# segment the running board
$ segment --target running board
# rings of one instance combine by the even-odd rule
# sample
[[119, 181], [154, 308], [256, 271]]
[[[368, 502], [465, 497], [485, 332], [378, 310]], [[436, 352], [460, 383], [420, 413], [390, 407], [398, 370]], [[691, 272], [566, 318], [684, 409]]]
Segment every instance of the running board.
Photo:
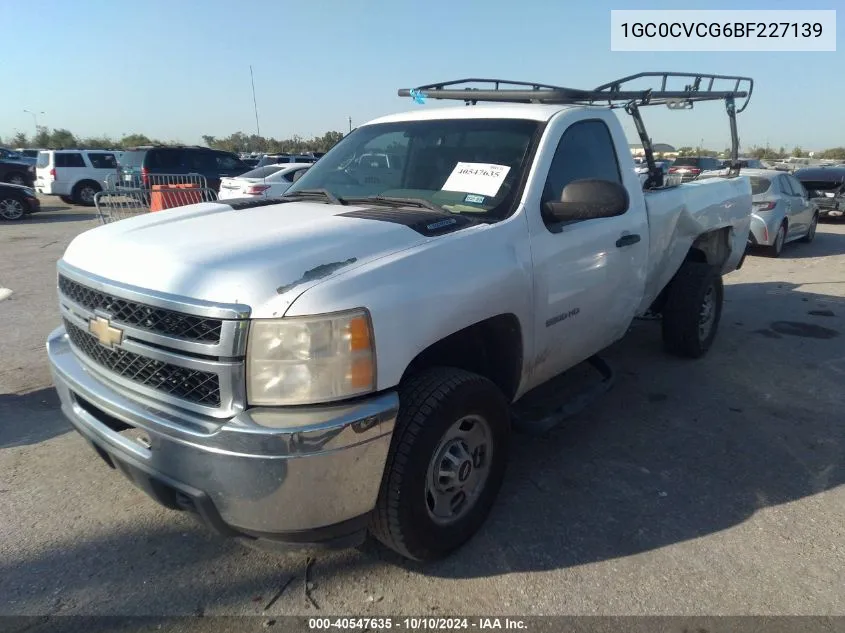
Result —
[[[614, 372], [606, 361], [598, 356], [592, 356], [584, 363], [559, 375], [527, 394], [511, 407], [511, 414], [514, 431], [528, 435], [541, 436], [582, 411], [595, 400], [609, 391], [615, 380]], [[593, 370], [587, 384], [579, 389], [572, 389], [573, 372], [580, 368], [584, 369], [588, 367]]]

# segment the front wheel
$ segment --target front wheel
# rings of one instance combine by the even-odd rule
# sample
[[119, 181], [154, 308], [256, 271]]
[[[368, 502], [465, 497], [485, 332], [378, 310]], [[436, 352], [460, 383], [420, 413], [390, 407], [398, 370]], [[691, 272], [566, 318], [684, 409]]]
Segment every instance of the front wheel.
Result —
[[694, 262], [685, 262], [668, 286], [666, 301], [663, 309], [662, 332], [665, 349], [674, 355], [691, 358], [699, 358], [709, 350], [716, 335], [721, 316], [724, 292], [722, 280], [719, 269], [706, 263]]
[[27, 208], [22, 200], [18, 198], [10, 196], [11, 197], [0, 198], [0, 218], [11, 221], [16, 221], [21, 219], [27, 212]]
[[460, 369], [443, 367], [428, 370], [412, 377], [400, 387], [400, 409], [376, 507], [369, 528], [378, 540], [405, 557], [420, 561], [440, 558], [455, 550], [473, 536], [485, 520], [499, 491], [505, 472], [510, 425], [507, 402], [496, 386], [486, 378]]

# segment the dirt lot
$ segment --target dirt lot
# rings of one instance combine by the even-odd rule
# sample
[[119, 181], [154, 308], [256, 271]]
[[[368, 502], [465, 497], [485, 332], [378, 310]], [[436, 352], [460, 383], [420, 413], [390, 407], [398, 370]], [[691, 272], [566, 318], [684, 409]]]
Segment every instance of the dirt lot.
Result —
[[[701, 362], [684, 362], [662, 354], [657, 323], [638, 320], [629, 336], [606, 354], [618, 373], [618, 384], [601, 402], [546, 439], [515, 438], [507, 483], [488, 523], [469, 545], [448, 560], [426, 567], [409, 564], [371, 542], [358, 550], [317, 554], [312, 570], [313, 594], [322, 614], [845, 614], [845, 496], [843, 458], [845, 430], [845, 223], [820, 225], [816, 243], [788, 245], [781, 260], [749, 256], [743, 269], [727, 278], [725, 311], [715, 349]], [[54, 263], [74, 235], [96, 224], [91, 210], [55, 206], [25, 223], [0, 225], [0, 286], [13, 290], [0, 306], [0, 614], [259, 614], [288, 577], [297, 576], [265, 614], [316, 614], [303, 592], [304, 552], [275, 556], [251, 551], [208, 534], [187, 516], [160, 508], [105, 465], [61, 417], [49, 376], [43, 341], [57, 322]]]

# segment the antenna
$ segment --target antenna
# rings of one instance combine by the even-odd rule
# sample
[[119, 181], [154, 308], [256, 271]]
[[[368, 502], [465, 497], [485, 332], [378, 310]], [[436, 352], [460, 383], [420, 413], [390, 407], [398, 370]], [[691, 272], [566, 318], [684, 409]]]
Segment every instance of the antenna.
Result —
[[254, 105], [254, 109], [256, 122], [257, 136], [261, 137], [260, 136], [260, 128], [255, 91], [254, 78], [252, 66], [250, 64], [250, 72], [252, 88], [252, 93]]

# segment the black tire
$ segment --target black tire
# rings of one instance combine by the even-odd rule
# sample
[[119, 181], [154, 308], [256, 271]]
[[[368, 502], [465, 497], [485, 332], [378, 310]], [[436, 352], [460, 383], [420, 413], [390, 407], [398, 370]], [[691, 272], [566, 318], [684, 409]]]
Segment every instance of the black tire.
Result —
[[94, 197], [98, 192], [102, 191], [102, 187], [96, 181], [86, 180], [78, 183], [73, 187], [72, 197], [73, 203], [83, 206], [95, 206]]
[[27, 186], [28, 184], [26, 176], [22, 173], [16, 172], [12, 172], [7, 174], [6, 181], [7, 183], [16, 185]]
[[5, 195], [0, 195], [0, 220], [9, 221], [19, 221], [30, 212], [29, 205], [23, 198], [13, 194], [7, 194]]
[[772, 258], [778, 258], [781, 254], [786, 241], [788, 226], [785, 220], [779, 227], [774, 241], [772, 245], [766, 247], [766, 254]]
[[[499, 389], [487, 378], [459, 369], [438, 366], [413, 376], [399, 387], [400, 408], [376, 506], [371, 519], [370, 531], [382, 543], [407, 558], [420, 561], [433, 560], [445, 556], [469, 540], [483, 524], [496, 498], [505, 473], [510, 425], [508, 404]], [[429, 469], [435, 465], [435, 453], [443, 455], [442, 441], [458, 422], [468, 416], [477, 416], [486, 423], [489, 434], [489, 450], [480, 457], [488, 465], [486, 478], [477, 489], [474, 499], [452, 523], [435, 522], [430, 508]], [[473, 455], [469, 471], [464, 474], [464, 461], [455, 470], [458, 483], [468, 481], [475, 460]]]
[[[668, 352], [681, 357], [698, 358], [704, 355], [710, 348], [717, 332], [722, 310], [724, 291], [722, 280], [719, 269], [706, 263], [692, 262], [685, 262], [668, 286], [665, 304], [662, 313], [662, 334], [665, 348]], [[702, 331], [702, 322], [707, 310], [709, 327]]]
[[815, 213], [807, 232], [804, 237], [801, 238], [801, 241], [805, 243], [810, 243], [814, 240], [819, 219], [819, 214]]
[[68, 196], [59, 196], [60, 200], [66, 204], [75, 204], [74, 200], [72, 197]]

